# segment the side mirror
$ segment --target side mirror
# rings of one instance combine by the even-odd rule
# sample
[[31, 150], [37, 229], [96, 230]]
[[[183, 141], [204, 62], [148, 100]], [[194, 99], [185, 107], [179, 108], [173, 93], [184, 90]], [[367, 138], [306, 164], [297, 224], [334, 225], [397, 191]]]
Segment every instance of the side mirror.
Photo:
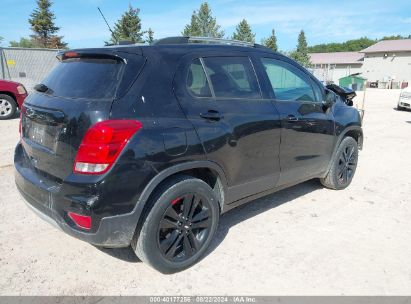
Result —
[[325, 91], [325, 100], [323, 102], [323, 106], [325, 110], [333, 106], [337, 99], [337, 97], [335, 93], [327, 89]]

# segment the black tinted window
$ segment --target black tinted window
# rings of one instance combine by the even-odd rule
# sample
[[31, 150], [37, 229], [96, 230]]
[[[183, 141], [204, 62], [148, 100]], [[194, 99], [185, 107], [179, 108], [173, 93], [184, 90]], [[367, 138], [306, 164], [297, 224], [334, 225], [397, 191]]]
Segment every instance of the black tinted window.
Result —
[[248, 57], [209, 57], [203, 59], [216, 97], [229, 98], [261, 98], [260, 92], [257, 80], [255, 75], [254, 70]]
[[205, 72], [201, 63], [199, 59], [195, 59], [191, 64], [188, 71], [187, 80], [187, 88], [191, 94], [197, 97], [211, 97], [211, 93]]
[[263, 58], [262, 62], [277, 100], [311, 101], [316, 101], [309, 79], [300, 72], [287, 64], [274, 59]]
[[64, 60], [56, 66], [43, 82], [49, 89], [49, 93], [55, 96], [74, 98], [97, 99], [106, 99], [113, 98], [115, 93], [116, 88], [120, 80], [122, 67], [122, 62], [114, 59], [77, 58], [76, 58]]

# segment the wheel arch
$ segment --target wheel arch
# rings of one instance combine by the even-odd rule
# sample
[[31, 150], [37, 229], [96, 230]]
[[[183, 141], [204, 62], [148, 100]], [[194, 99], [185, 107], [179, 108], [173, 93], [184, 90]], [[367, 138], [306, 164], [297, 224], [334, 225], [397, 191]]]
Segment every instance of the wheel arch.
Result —
[[354, 138], [356, 141], [358, 145], [358, 149], [361, 150], [363, 145], [363, 132], [361, 127], [359, 126], [349, 126], [351, 127], [347, 127], [339, 136], [338, 141], [336, 147], [337, 149], [343, 138], [344, 138], [348, 136]]
[[153, 178], [151, 180], [143, 190], [137, 202], [133, 212], [135, 215], [135, 235], [134, 239], [137, 239], [137, 237], [147, 214], [148, 203], [155, 192], [162, 184], [179, 175], [189, 175], [202, 180], [208, 184], [215, 192], [219, 200], [220, 211], [223, 210], [226, 188], [227, 190], [227, 180], [223, 169], [217, 164], [211, 161], [193, 161], [184, 163], [177, 164], [162, 171]]
[[146, 203], [150, 198], [152, 194], [161, 184], [178, 175], [182, 174], [189, 175], [202, 180], [207, 183], [210, 187], [216, 191], [220, 200], [219, 202], [221, 210], [224, 203], [224, 193], [227, 186], [227, 182], [225, 174], [222, 168], [214, 162], [210, 161], [192, 161], [194, 162], [181, 163], [168, 168], [162, 171], [153, 178], [147, 185], [143, 191], [137, 203]]
[[357, 125], [353, 125], [348, 127], [347, 127], [339, 134], [334, 147], [331, 159], [327, 167], [327, 171], [324, 173], [324, 177], [329, 171], [333, 160], [333, 158], [339, 146], [344, 138], [348, 136], [354, 138], [356, 141], [358, 145], [358, 149], [360, 150], [362, 149], [363, 141], [363, 132], [361, 126]]
[[0, 90], [0, 94], [6, 95], [10, 97], [14, 100], [15, 103], [17, 108], [19, 108], [19, 107], [16, 97], [12, 92], [8, 91], [4, 91]]

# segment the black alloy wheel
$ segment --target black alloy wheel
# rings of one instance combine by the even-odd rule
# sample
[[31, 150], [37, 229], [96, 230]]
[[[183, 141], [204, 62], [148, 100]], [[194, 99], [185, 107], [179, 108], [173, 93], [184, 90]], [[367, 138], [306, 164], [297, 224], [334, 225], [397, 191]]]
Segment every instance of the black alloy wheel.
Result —
[[181, 175], [169, 180], [156, 190], [147, 209], [144, 222], [141, 228], [137, 227], [137, 231], [131, 245], [140, 259], [163, 273], [174, 273], [185, 269], [198, 262], [206, 253], [218, 226], [220, 211], [218, 198], [215, 191], [204, 181], [191, 176]]
[[356, 140], [352, 137], [346, 136], [341, 142], [333, 156], [328, 173], [324, 178], [320, 178], [321, 183], [328, 188], [336, 190], [341, 190], [349, 186], [354, 176], [357, 167], [358, 159], [358, 144]]
[[341, 153], [339, 158], [337, 175], [338, 177], [338, 183], [343, 186], [351, 182], [352, 178], [353, 178], [357, 163], [356, 147], [353, 145], [346, 145]]
[[205, 199], [197, 194], [187, 194], [171, 201], [159, 225], [158, 240], [159, 247], [164, 257], [169, 260], [181, 262], [190, 258], [202, 247], [210, 231], [211, 226], [210, 207]]

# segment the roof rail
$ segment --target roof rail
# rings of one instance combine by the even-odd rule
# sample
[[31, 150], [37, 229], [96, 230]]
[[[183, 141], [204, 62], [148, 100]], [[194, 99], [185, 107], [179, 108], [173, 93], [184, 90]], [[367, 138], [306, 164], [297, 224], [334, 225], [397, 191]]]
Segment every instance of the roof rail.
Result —
[[173, 37], [168, 37], [156, 40], [152, 43], [152, 45], [156, 45], [173, 44], [187, 44], [188, 42], [189, 37], [179, 36], [175, 36]]
[[173, 44], [183, 44], [196, 43], [217, 44], [230, 45], [239, 46], [254, 47], [254, 43], [246, 42], [237, 40], [233, 40], [218, 38], [209, 37], [185, 36], [178, 36], [176, 37], [169, 37], [157, 40], [153, 43], [154, 45]]
[[238, 40], [233, 40], [220, 38], [208, 37], [199, 37], [193, 36], [195, 37], [189, 37], [188, 40], [189, 43], [203, 42], [213, 44], [222, 44], [231, 45], [242, 46], [253, 47], [254, 43], [247, 42]]

